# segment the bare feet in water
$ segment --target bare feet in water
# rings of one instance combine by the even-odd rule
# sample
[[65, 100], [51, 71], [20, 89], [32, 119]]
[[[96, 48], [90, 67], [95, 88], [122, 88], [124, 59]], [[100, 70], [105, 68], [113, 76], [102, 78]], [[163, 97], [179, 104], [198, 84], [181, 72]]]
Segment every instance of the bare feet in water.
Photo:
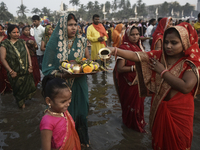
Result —
[[25, 108], [25, 104], [23, 104], [22, 107], [23, 110]]

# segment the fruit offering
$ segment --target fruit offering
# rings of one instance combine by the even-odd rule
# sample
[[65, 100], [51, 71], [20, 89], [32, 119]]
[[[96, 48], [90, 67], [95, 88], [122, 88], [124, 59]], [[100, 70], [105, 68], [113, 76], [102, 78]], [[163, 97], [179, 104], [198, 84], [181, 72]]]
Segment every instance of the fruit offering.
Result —
[[83, 73], [90, 73], [99, 71], [100, 65], [96, 62], [91, 61], [93, 60], [89, 60], [85, 58], [81, 59], [80, 58], [76, 58], [74, 62], [71, 62], [71, 63], [67, 61], [68, 60], [62, 62], [61, 66], [67, 70], [68, 72], [76, 74]]

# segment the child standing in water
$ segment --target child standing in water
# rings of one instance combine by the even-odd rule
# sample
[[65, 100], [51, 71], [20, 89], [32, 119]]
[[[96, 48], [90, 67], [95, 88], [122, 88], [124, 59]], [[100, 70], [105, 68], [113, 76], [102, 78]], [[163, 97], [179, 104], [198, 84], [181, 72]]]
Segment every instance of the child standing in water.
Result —
[[45, 112], [45, 114], [42, 119], [40, 125], [41, 134], [42, 146], [42, 150], [81, 150], [81, 147], [79, 137], [75, 129], [75, 124], [71, 116], [67, 110], [70, 104], [72, 91], [64, 80], [59, 78], [55, 78], [52, 76], [45, 76], [42, 82], [42, 85], [43, 89], [42, 93], [45, 99], [45, 101], [49, 107], [48, 108]]

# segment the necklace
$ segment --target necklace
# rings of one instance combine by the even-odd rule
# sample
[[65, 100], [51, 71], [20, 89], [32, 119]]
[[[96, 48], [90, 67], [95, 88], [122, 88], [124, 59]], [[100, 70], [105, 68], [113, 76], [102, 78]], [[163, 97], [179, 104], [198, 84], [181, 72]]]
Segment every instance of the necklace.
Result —
[[57, 113], [53, 112], [48, 109], [47, 108], [47, 112], [51, 114], [52, 115], [54, 115], [64, 117], [64, 114], [62, 113]]

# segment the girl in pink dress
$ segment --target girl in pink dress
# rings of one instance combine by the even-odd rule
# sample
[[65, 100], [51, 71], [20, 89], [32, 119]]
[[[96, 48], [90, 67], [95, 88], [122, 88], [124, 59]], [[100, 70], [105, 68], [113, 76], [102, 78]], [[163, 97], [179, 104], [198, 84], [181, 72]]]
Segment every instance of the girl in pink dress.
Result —
[[75, 128], [75, 124], [71, 116], [67, 110], [70, 104], [71, 100], [71, 95], [72, 91], [64, 80], [60, 78], [55, 78], [52, 76], [45, 76], [42, 82], [43, 92], [42, 92], [46, 102], [49, 107], [48, 108], [45, 112], [45, 114], [42, 119], [40, 125], [42, 144], [42, 150], [81, 150], [80, 140]]

